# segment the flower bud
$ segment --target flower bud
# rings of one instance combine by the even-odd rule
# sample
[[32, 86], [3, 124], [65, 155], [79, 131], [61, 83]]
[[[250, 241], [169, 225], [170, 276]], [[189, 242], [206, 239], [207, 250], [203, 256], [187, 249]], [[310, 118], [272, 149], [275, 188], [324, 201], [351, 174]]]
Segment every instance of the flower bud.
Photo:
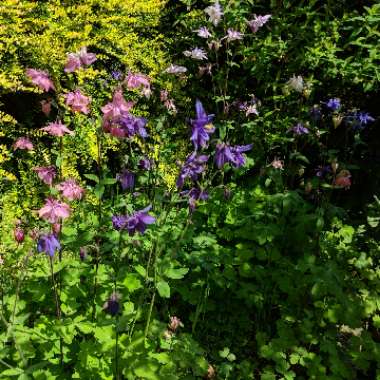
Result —
[[213, 379], [215, 377], [216, 373], [215, 369], [214, 368], [211, 364], [209, 364], [207, 372], [207, 379]]
[[33, 228], [29, 233], [29, 237], [30, 236], [32, 240], [37, 240], [37, 239], [39, 236], [39, 230], [37, 228]]
[[80, 259], [82, 262], [86, 260], [87, 256], [87, 251], [85, 247], [80, 247]]
[[335, 128], [336, 128], [342, 123], [343, 117], [339, 115], [334, 115], [332, 119], [334, 127]]
[[56, 235], [58, 235], [61, 231], [61, 224], [59, 223], [56, 223], [52, 224], [52, 232]]
[[23, 228], [17, 227], [14, 230], [14, 237], [16, 242], [18, 243], [22, 243], [24, 241], [25, 235]]
[[172, 317], [170, 317], [170, 321], [168, 325], [169, 329], [173, 332], [175, 332], [179, 327], [183, 327], [183, 325], [181, 321], [178, 317], [174, 316]]

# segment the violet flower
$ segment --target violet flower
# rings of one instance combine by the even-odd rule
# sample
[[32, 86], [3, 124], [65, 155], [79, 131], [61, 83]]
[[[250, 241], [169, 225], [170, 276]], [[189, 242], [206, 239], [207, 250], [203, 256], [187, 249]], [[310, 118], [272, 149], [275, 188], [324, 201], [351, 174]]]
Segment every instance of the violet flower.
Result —
[[180, 171], [180, 173], [176, 183], [177, 188], [182, 188], [187, 177], [191, 179], [191, 180], [196, 181], [201, 173], [205, 170], [205, 165], [208, 159], [208, 156], [202, 155], [197, 156], [197, 152], [193, 152], [186, 160]]
[[120, 311], [120, 301], [121, 297], [119, 293], [113, 292], [111, 295], [104, 304], [103, 306], [103, 310], [107, 313], [113, 316], [117, 315]]
[[73, 72], [77, 70], [81, 67], [84, 66], [88, 66], [95, 62], [97, 60], [96, 55], [97, 54], [87, 52], [87, 47], [82, 47], [80, 51], [77, 53], [72, 53], [68, 54], [67, 61], [64, 70], [66, 72]]
[[243, 166], [246, 161], [243, 155], [243, 151], [244, 152], [251, 150], [253, 145], [252, 144], [241, 146], [231, 146], [225, 143], [218, 143], [216, 147], [215, 162], [219, 169], [223, 167], [226, 163], [230, 163], [233, 167], [237, 168]]
[[215, 128], [210, 124], [214, 117], [213, 114], [208, 115], [205, 111], [202, 104], [199, 100], [196, 100], [196, 119], [190, 120], [192, 127], [192, 134], [190, 139], [193, 143], [196, 150], [200, 147], [204, 148], [207, 146], [209, 139], [209, 135], [215, 131]]
[[227, 35], [223, 38], [227, 39], [228, 42], [230, 42], [238, 40], [242, 40], [244, 36], [242, 33], [231, 28], [230, 27], [227, 31]]
[[25, 137], [21, 137], [17, 139], [13, 146], [14, 151], [15, 150], [20, 149], [25, 150], [29, 150], [27, 151], [33, 150], [34, 147], [33, 144], [29, 138]]
[[36, 172], [41, 181], [50, 186], [52, 185], [53, 181], [57, 174], [56, 172], [56, 168], [53, 166], [49, 166], [45, 167], [34, 167], [32, 170]]
[[125, 190], [129, 189], [133, 189], [135, 182], [135, 174], [125, 169], [121, 172], [121, 173], [116, 176], [117, 180], [120, 181], [122, 189]]
[[26, 74], [31, 81], [42, 90], [46, 92], [48, 92], [51, 88], [51, 90], [55, 90], [55, 87], [53, 81], [51, 80], [47, 71], [40, 70], [34, 69], [26, 69]]
[[54, 234], [45, 234], [40, 237], [37, 244], [37, 250], [39, 253], [44, 252], [50, 256], [50, 257], [54, 257], [55, 252], [60, 250], [61, 248], [60, 242]]
[[148, 158], [144, 157], [141, 160], [140, 158], [138, 165], [139, 169], [148, 171], [149, 170], [151, 169], [151, 162]]
[[187, 57], [189, 57], [196, 60], [206, 60], [208, 59], [207, 54], [204, 49], [196, 47], [191, 50], [187, 50], [182, 53]]
[[189, 197], [188, 198], [188, 202], [190, 211], [194, 211], [196, 207], [197, 201], [203, 200], [207, 200], [209, 196], [207, 192], [203, 190], [196, 188], [192, 188], [192, 189], [181, 192], [181, 195]]
[[51, 135], [54, 136], [61, 137], [67, 134], [73, 135], [75, 133], [69, 129], [60, 121], [56, 122], [53, 122], [48, 124], [46, 127], [40, 128], [40, 130], [47, 132]]
[[198, 29], [194, 31], [199, 37], [207, 39], [207, 38], [211, 37], [211, 34], [207, 27], [203, 26]]
[[157, 220], [152, 216], [147, 213], [152, 208], [149, 206], [144, 209], [136, 212], [130, 216], [126, 215], [116, 215], [112, 217], [113, 227], [117, 230], [123, 230], [127, 229], [130, 236], [135, 235], [136, 231], [142, 234], [144, 233], [148, 225], [152, 224]]
[[270, 14], [262, 16], [260, 15], [256, 16], [255, 14], [253, 19], [247, 22], [248, 25], [251, 29], [253, 33], [255, 33], [268, 22], [271, 17], [271, 15]]
[[215, 5], [209, 6], [204, 10], [205, 12], [209, 17], [209, 21], [215, 26], [217, 26], [221, 20], [221, 19], [223, 15], [223, 10], [218, 0], [216, 0], [214, 4]]
[[302, 123], [298, 123], [297, 125], [293, 127], [288, 130], [289, 131], [293, 132], [295, 135], [299, 135], [308, 134], [309, 132], [308, 128], [303, 126], [303, 124]]
[[330, 98], [326, 104], [326, 105], [330, 110], [335, 111], [339, 110], [341, 106], [341, 102], [339, 98]]

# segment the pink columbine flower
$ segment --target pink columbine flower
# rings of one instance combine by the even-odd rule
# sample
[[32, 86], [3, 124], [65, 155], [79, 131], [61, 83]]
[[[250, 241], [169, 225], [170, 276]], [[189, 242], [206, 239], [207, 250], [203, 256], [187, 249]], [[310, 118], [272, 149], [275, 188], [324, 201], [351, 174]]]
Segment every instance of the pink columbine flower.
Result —
[[347, 170], [341, 170], [337, 175], [333, 183], [335, 186], [343, 188], [347, 190], [348, 189], [349, 189], [352, 183], [351, 180], [351, 173]]
[[63, 196], [70, 201], [76, 200], [80, 200], [82, 197], [84, 193], [84, 189], [73, 179], [69, 179], [59, 184], [58, 184], [56, 188], [60, 191], [61, 191]]
[[270, 166], [271, 165], [273, 168], [283, 170], [284, 163], [283, 161], [276, 158], [271, 162]]
[[170, 319], [168, 326], [171, 331], [174, 332], [180, 327], [183, 327], [183, 324], [179, 318], [175, 316], [171, 316]]
[[36, 167], [32, 169], [37, 173], [37, 174], [41, 181], [50, 186], [52, 185], [53, 181], [56, 176], [56, 170], [54, 166], [50, 166], [46, 167]]
[[200, 60], [208, 60], [207, 53], [201, 48], [196, 47], [191, 50], [187, 50], [183, 52], [184, 55], [193, 59]]
[[243, 34], [240, 32], [230, 28], [227, 31], [227, 35], [223, 38], [226, 38], [228, 42], [230, 42], [238, 40], [242, 40], [243, 38]]
[[271, 17], [271, 15], [269, 14], [267, 15], [262, 16], [260, 15], [258, 16], [254, 15], [254, 19], [251, 20], [247, 22], [248, 25], [251, 29], [253, 33], [255, 33], [263, 26], [268, 22]]
[[58, 223], [61, 219], [65, 219], [69, 217], [71, 212], [69, 205], [51, 197], [46, 199], [45, 205], [39, 210], [39, 216], [43, 219], [47, 220], [50, 223]]
[[65, 95], [66, 103], [67, 106], [70, 106], [73, 112], [80, 112], [86, 114], [90, 112], [89, 108], [90, 98], [82, 94], [80, 90], [76, 90]]
[[82, 47], [80, 51], [77, 53], [69, 53], [67, 57], [67, 59], [64, 70], [66, 72], [73, 72], [77, 70], [83, 66], [88, 66], [90, 65], [97, 60], [96, 55], [96, 54], [87, 52], [87, 47]]
[[29, 138], [25, 137], [21, 137], [17, 139], [13, 146], [14, 150], [20, 149], [29, 150], [33, 150], [34, 147], [33, 144]]
[[49, 116], [49, 115], [51, 111], [51, 99], [47, 100], [42, 100], [40, 103], [42, 112], [46, 115], [44, 116]]
[[125, 81], [128, 89], [138, 89], [136, 88], [150, 89], [150, 79], [149, 77], [145, 75], [140, 73], [134, 74], [130, 72], [129, 72], [127, 77]]
[[48, 132], [50, 135], [55, 136], [61, 137], [67, 134], [73, 135], [75, 133], [74, 132], [70, 130], [60, 121], [56, 122], [49, 123], [46, 127], [41, 128], [40, 130]]
[[114, 119], [119, 117], [124, 113], [128, 113], [133, 106], [135, 104], [132, 102], [128, 102], [125, 100], [121, 89], [117, 89], [119, 90], [116, 90], [113, 96], [112, 102], [107, 103], [106, 105], [101, 108], [105, 118], [108, 119]]
[[40, 70], [34, 69], [26, 69], [26, 74], [31, 81], [42, 90], [46, 92], [48, 92], [51, 88], [51, 90], [55, 90], [55, 87], [53, 81], [51, 80], [47, 71]]
[[211, 34], [207, 27], [203, 26], [198, 29], [194, 31], [199, 37], [207, 39], [207, 38], [211, 37]]
[[213, 26], [217, 26], [221, 19], [223, 15], [223, 11], [221, 6], [219, 3], [219, 1], [215, 1], [214, 5], [208, 7], [204, 9], [205, 13], [209, 16], [209, 21], [215, 25]]

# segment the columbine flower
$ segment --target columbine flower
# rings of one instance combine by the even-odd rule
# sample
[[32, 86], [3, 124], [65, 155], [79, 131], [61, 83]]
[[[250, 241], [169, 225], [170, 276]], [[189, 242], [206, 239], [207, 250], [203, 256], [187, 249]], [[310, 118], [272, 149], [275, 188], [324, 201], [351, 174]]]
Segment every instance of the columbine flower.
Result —
[[207, 192], [203, 190], [196, 188], [192, 188], [192, 189], [185, 191], [181, 192], [181, 195], [189, 197], [188, 198], [188, 202], [190, 211], [194, 211], [196, 207], [197, 201], [202, 200], [207, 200], [209, 196]]
[[199, 174], [201, 174], [205, 169], [205, 164], [208, 160], [208, 156], [202, 155], [197, 156], [197, 152], [193, 152], [186, 160], [186, 161], [182, 167], [178, 178], [176, 184], [178, 188], [182, 188], [186, 179], [189, 178], [195, 182], [198, 178]]
[[122, 189], [124, 190], [133, 188], [135, 183], [135, 174], [125, 169], [122, 172], [116, 176], [117, 180], [120, 181]]
[[118, 314], [120, 310], [120, 301], [121, 297], [119, 293], [113, 292], [106, 302], [104, 303], [103, 308], [104, 311], [112, 316], [114, 316]]
[[206, 60], [208, 59], [207, 54], [202, 48], [195, 47], [195, 48], [191, 50], [187, 50], [182, 53], [187, 57], [191, 57], [192, 59], [201, 60]]
[[274, 169], [278, 169], [283, 170], [284, 163], [285, 162], [276, 158], [271, 162], [270, 167], [271, 165]]
[[322, 178], [326, 176], [328, 174], [332, 172], [330, 165], [324, 165], [326, 166], [320, 165], [319, 165], [316, 170], [316, 175], [317, 177]]
[[150, 170], [151, 168], [151, 161], [147, 158], [145, 157], [141, 159], [140, 160], [138, 165], [139, 169], [144, 170]]
[[345, 189], [349, 189], [352, 183], [351, 182], [351, 173], [347, 170], [341, 170], [337, 175], [333, 182], [334, 185]]
[[271, 15], [270, 14], [262, 16], [260, 15], [256, 16], [255, 14], [253, 19], [247, 22], [248, 25], [251, 29], [253, 33], [255, 33], [263, 26], [268, 22], [271, 17]]
[[338, 98], [330, 98], [326, 104], [327, 107], [333, 111], [336, 111], [340, 109], [341, 105], [340, 99]]
[[52, 81], [49, 76], [48, 72], [40, 70], [32, 69], [26, 69], [26, 74], [32, 82], [34, 84], [47, 93], [50, 89], [55, 91], [55, 87]]
[[297, 92], [301, 93], [303, 91], [304, 87], [304, 82], [302, 76], [297, 76], [297, 78], [294, 74], [293, 77], [290, 78], [286, 84], [292, 89]]
[[242, 40], [244, 35], [238, 31], [234, 30], [231, 28], [230, 27], [227, 31], [227, 35], [223, 38], [225, 38], [230, 42], [238, 40]]
[[207, 39], [207, 38], [211, 37], [211, 34], [207, 27], [203, 26], [198, 29], [194, 31], [199, 37]]
[[183, 324], [179, 318], [175, 316], [171, 316], [170, 319], [168, 326], [169, 329], [174, 332], [180, 327], [183, 327]]
[[40, 101], [41, 107], [42, 112], [46, 115], [44, 116], [49, 116], [49, 115], [51, 111], [51, 106], [52, 100], [50, 99], [48, 100], [44, 100]]
[[50, 223], [57, 223], [61, 219], [65, 219], [69, 217], [71, 212], [70, 206], [53, 198], [50, 197], [46, 199], [45, 205], [39, 210], [39, 216], [43, 219], [47, 220]]
[[60, 121], [56, 122], [49, 123], [46, 127], [41, 128], [40, 130], [48, 132], [51, 135], [61, 137], [65, 135], [66, 133], [72, 135], [74, 134], [74, 132], [70, 130]]
[[362, 112], [360, 112], [356, 114], [356, 116], [361, 125], [367, 125], [369, 123], [374, 121], [375, 119], [368, 113]]
[[364, 128], [367, 124], [374, 121], [375, 120], [369, 113], [363, 112], [356, 112], [352, 114], [345, 117], [349, 124], [351, 124], [353, 129], [355, 130], [359, 130]]
[[149, 206], [144, 209], [136, 212], [132, 216], [124, 215], [116, 215], [112, 217], [113, 227], [117, 230], [123, 230], [127, 229], [130, 236], [134, 235], [136, 231], [140, 232], [142, 234], [144, 233], [148, 225], [154, 223], [156, 219], [152, 216], [147, 213], [152, 208]]
[[44, 252], [50, 256], [50, 257], [54, 257], [55, 252], [60, 250], [61, 248], [60, 243], [56, 236], [53, 234], [45, 234], [40, 237], [37, 244], [37, 249], [39, 253]]
[[17, 139], [13, 146], [14, 150], [20, 149], [29, 150], [33, 150], [34, 147], [33, 144], [29, 138], [25, 137], [21, 137]]
[[96, 55], [97, 54], [87, 52], [87, 47], [82, 47], [80, 51], [77, 53], [72, 53], [68, 54], [67, 61], [64, 70], [66, 72], [73, 72], [83, 66], [88, 66], [95, 62], [97, 60]]
[[215, 162], [219, 169], [223, 167], [226, 163], [230, 163], [233, 167], [237, 168], [243, 166], [245, 163], [245, 158], [242, 153], [251, 150], [253, 145], [252, 144], [241, 146], [231, 146], [225, 143], [218, 143], [216, 147]]
[[123, 78], [123, 74], [122, 72], [118, 70], [115, 70], [111, 72], [111, 77], [114, 79], [119, 81], [120, 80]]
[[140, 73], [136, 74], [129, 72], [129, 73], [125, 81], [128, 89], [136, 89], [141, 88], [146, 91], [149, 90], [150, 93], [150, 79], [149, 77], [145, 75]]
[[23, 229], [19, 227], [15, 227], [14, 232], [14, 237], [17, 243], [22, 243], [24, 241], [25, 235], [25, 234]]
[[46, 167], [36, 167], [32, 169], [37, 173], [37, 174], [40, 179], [41, 180], [46, 184], [50, 186], [52, 185], [53, 181], [56, 176], [56, 170], [54, 166], [50, 166]]
[[299, 123], [298, 124], [290, 129], [288, 130], [292, 132], [296, 135], [308, 134], [309, 132], [308, 128], [303, 126], [303, 124]]
[[113, 228], [118, 231], [121, 230], [125, 229], [127, 222], [127, 216], [123, 215], [114, 215], [113, 217], [112, 215], [112, 220]]
[[102, 112], [103, 112], [104, 116], [107, 120], [116, 118], [121, 117], [124, 113], [128, 113], [133, 106], [135, 104], [132, 102], [128, 102], [125, 100], [121, 89], [117, 89], [119, 90], [116, 90], [113, 96], [112, 102], [107, 103], [106, 105], [101, 108]]
[[172, 64], [163, 72], [170, 74], [182, 74], [188, 71], [186, 67]]
[[223, 11], [221, 6], [219, 3], [219, 1], [215, 1], [214, 5], [208, 7], [204, 9], [205, 13], [209, 16], [209, 21], [215, 25], [216, 26], [217, 26], [221, 19], [223, 15]]
[[90, 98], [82, 94], [80, 90], [76, 90], [65, 95], [66, 103], [67, 106], [70, 106], [73, 112], [80, 112], [86, 114], [90, 112], [89, 108]]
[[199, 100], [196, 100], [196, 119], [191, 120], [192, 130], [192, 134], [190, 139], [193, 143], [196, 150], [199, 147], [206, 147], [209, 140], [209, 135], [213, 133], [216, 129], [212, 126], [211, 122], [214, 117], [212, 114], [208, 115], [205, 111], [202, 104]]
[[73, 179], [69, 179], [61, 183], [56, 186], [57, 189], [62, 192], [62, 195], [70, 201], [83, 199], [82, 198], [82, 197], [84, 193], [84, 189]]

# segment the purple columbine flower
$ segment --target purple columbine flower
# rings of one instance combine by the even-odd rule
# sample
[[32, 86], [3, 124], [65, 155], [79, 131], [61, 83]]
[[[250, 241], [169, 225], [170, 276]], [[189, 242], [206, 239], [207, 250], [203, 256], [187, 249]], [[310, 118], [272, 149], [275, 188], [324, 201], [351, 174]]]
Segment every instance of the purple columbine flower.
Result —
[[230, 163], [233, 167], [237, 168], [242, 166], [246, 163], [243, 153], [252, 149], [252, 144], [241, 146], [231, 146], [225, 143], [220, 143], [216, 145], [215, 163], [219, 169], [223, 167], [226, 163]]
[[326, 176], [328, 174], [332, 172], [331, 166], [329, 165], [324, 165], [326, 166], [321, 165], [317, 167], [316, 172], [316, 176], [320, 178], [322, 178]]
[[120, 80], [123, 78], [123, 74], [122, 72], [118, 70], [115, 70], [111, 72], [111, 77], [114, 79], [119, 81]]
[[118, 314], [120, 310], [120, 301], [121, 297], [119, 293], [113, 292], [111, 295], [104, 304], [103, 307], [103, 309], [104, 311], [112, 316], [114, 316]]
[[113, 227], [114, 229], [119, 231], [125, 229], [127, 222], [127, 216], [123, 215], [115, 215], [112, 217], [112, 221]]
[[193, 143], [196, 150], [200, 147], [204, 148], [207, 146], [209, 139], [209, 135], [213, 133], [215, 129], [211, 123], [214, 117], [212, 114], [208, 115], [205, 111], [202, 104], [199, 100], [196, 100], [196, 119], [193, 119], [190, 121], [192, 126], [192, 134], [190, 139]]
[[205, 164], [208, 160], [208, 156], [204, 155], [198, 155], [194, 151], [187, 159], [182, 167], [178, 178], [176, 184], [178, 188], [182, 188], [186, 179], [189, 178], [195, 182], [198, 178], [199, 174], [201, 174], [205, 169]]
[[314, 105], [310, 110], [310, 115], [311, 117], [315, 122], [321, 119], [322, 115], [320, 107], [318, 105]]
[[369, 123], [374, 121], [375, 120], [369, 113], [363, 112], [359, 112], [355, 114], [356, 118], [361, 125], [366, 125]]
[[116, 176], [117, 180], [120, 181], [121, 185], [123, 190], [131, 189], [134, 187], [135, 181], [135, 177], [134, 173], [131, 172], [126, 169], [124, 169], [121, 173]]
[[126, 228], [128, 231], [130, 236], [134, 235], [136, 231], [141, 233], [142, 234], [144, 233], [148, 225], [152, 224], [156, 221], [155, 217], [152, 216], [148, 214], [148, 210], [149, 212], [151, 208], [151, 206], [149, 206], [144, 209], [136, 212], [132, 215], [127, 218]]
[[293, 132], [295, 135], [299, 135], [308, 134], [309, 132], [308, 128], [304, 127], [302, 123], [298, 123], [297, 125], [289, 129], [289, 131]]
[[37, 244], [37, 250], [39, 253], [44, 252], [50, 256], [50, 257], [54, 257], [55, 252], [60, 250], [61, 248], [60, 243], [57, 238], [54, 234], [45, 234], [40, 237]]
[[141, 160], [140, 158], [138, 165], [139, 169], [148, 171], [149, 170], [151, 169], [151, 162], [148, 158], [144, 157]]
[[326, 105], [330, 110], [335, 111], [339, 110], [341, 106], [341, 102], [339, 98], [330, 98], [326, 104]]
[[247, 22], [248, 25], [251, 29], [253, 33], [255, 33], [268, 22], [272, 15], [268, 14], [263, 16], [261, 15], [254, 15], [254, 19], [251, 20]]
[[187, 196], [188, 198], [188, 202], [190, 211], [192, 212], [194, 211], [196, 207], [197, 201], [202, 200], [207, 200], [209, 196], [209, 194], [204, 190], [203, 190], [196, 188], [192, 188], [192, 189], [181, 192], [182, 197], [183, 196]]

